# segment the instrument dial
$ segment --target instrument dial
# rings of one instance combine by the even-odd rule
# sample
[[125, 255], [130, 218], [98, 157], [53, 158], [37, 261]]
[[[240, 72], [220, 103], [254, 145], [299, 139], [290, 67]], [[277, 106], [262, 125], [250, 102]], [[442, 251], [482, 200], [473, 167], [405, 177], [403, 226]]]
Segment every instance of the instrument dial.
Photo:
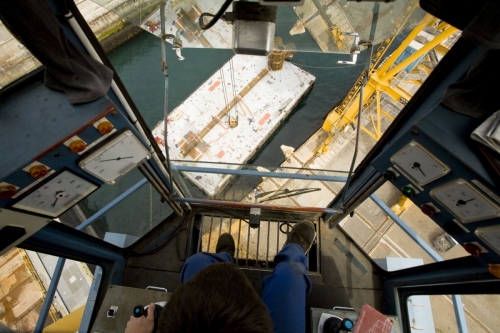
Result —
[[89, 150], [89, 152], [83, 155], [78, 164], [82, 169], [105, 182], [109, 184], [114, 184], [115, 180], [131, 170], [144, 160], [150, 158], [150, 154], [146, 148], [129, 129], [116, 132], [97, 145]]
[[450, 172], [450, 168], [448, 167], [424, 148], [417, 143], [413, 141], [406, 146], [391, 158], [391, 161], [399, 171], [406, 175], [409, 179], [422, 186], [431, 182], [445, 175]]
[[494, 218], [500, 216], [500, 208], [482, 194], [469, 183], [462, 179], [457, 180], [432, 190], [429, 194], [446, 208], [453, 215], [461, 222], [466, 223], [484, 220]]
[[78, 176], [67, 170], [55, 174], [35, 189], [29, 192], [13, 205], [14, 208], [52, 217], [56, 217], [60, 215], [75, 204], [98, 188], [98, 186]]

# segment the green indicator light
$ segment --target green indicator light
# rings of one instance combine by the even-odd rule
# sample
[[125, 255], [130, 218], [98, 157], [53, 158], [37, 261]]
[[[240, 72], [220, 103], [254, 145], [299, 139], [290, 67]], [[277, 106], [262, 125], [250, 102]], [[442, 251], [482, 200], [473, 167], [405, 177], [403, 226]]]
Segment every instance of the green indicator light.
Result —
[[406, 187], [403, 187], [402, 191], [403, 195], [404, 195], [409, 198], [413, 197], [415, 194], [415, 190], [412, 188], [408, 186], [404, 186]]

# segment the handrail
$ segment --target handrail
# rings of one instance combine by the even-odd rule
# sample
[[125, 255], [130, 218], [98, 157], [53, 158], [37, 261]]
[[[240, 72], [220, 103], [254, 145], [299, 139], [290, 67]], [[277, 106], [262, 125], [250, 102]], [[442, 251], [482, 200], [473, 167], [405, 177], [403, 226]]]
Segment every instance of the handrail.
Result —
[[176, 165], [172, 164], [172, 170], [188, 172], [201, 173], [225, 174], [234, 175], [261, 176], [259, 177], [280, 178], [292, 179], [313, 180], [326, 181], [341, 182], [345, 182], [347, 179], [347, 177], [341, 176], [331, 176], [325, 175], [305, 174], [294, 173], [274, 172], [269, 171], [269, 172], [253, 170], [229, 169], [218, 168], [202, 167], [186, 166]]

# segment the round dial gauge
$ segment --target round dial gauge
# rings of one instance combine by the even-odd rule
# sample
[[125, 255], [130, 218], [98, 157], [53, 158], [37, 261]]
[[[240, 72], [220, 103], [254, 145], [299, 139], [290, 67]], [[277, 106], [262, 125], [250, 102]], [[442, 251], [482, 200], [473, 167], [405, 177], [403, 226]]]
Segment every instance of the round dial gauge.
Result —
[[453, 215], [461, 222], [465, 223], [484, 220], [494, 218], [500, 216], [500, 208], [482, 194], [470, 184], [464, 180], [460, 179], [452, 182], [432, 190], [429, 194], [446, 208]]
[[395, 165], [397, 169], [419, 185], [425, 185], [445, 175], [450, 172], [450, 169], [443, 163], [424, 148], [417, 143], [412, 141], [406, 146], [391, 158], [391, 162]]
[[13, 208], [19, 209], [47, 216], [54, 217], [58, 216], [98, 188], [98, 186], [78, 176], [67, 170], [52, 175], [52, 176], [33, 190], [22, 196], [13, 206]]
[[131, 170], [144, 160], [151, 156], [146, 148], [129, 129], [126, 129], [115, 133], [91, 149], [81, 157], [78, 163], [82, 169], [105, 182], [109, 184], [114, 184], [115, 180]]

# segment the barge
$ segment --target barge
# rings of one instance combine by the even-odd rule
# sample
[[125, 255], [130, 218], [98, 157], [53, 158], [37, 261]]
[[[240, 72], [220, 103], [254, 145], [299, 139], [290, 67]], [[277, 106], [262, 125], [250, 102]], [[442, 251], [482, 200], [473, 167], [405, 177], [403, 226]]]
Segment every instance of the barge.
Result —
[[[168, 130], [167, 143], [171, 159], [185, 161], [172, 163], [193, 166], [194, 162], [208, 162], [212, 168], [218, 163], [245, 164], [265, 142], [311, 88], [316, 80], [314, 76], [289, 62], [283, 61], [273, 62], [272, 58], [246, 55], [234, 55], [220, 70], [215, 73], [181, 104], [171, 112], [166, 120]], [[231, 179], [231, 175], [226, 175], [183, 172], [184, 176], [205, 192], [207, 196], [214, 197]], [[164, 120], [156, 125], [153, 131], [156, 140], [165, 152], [164, 132], [165, 124]]]

